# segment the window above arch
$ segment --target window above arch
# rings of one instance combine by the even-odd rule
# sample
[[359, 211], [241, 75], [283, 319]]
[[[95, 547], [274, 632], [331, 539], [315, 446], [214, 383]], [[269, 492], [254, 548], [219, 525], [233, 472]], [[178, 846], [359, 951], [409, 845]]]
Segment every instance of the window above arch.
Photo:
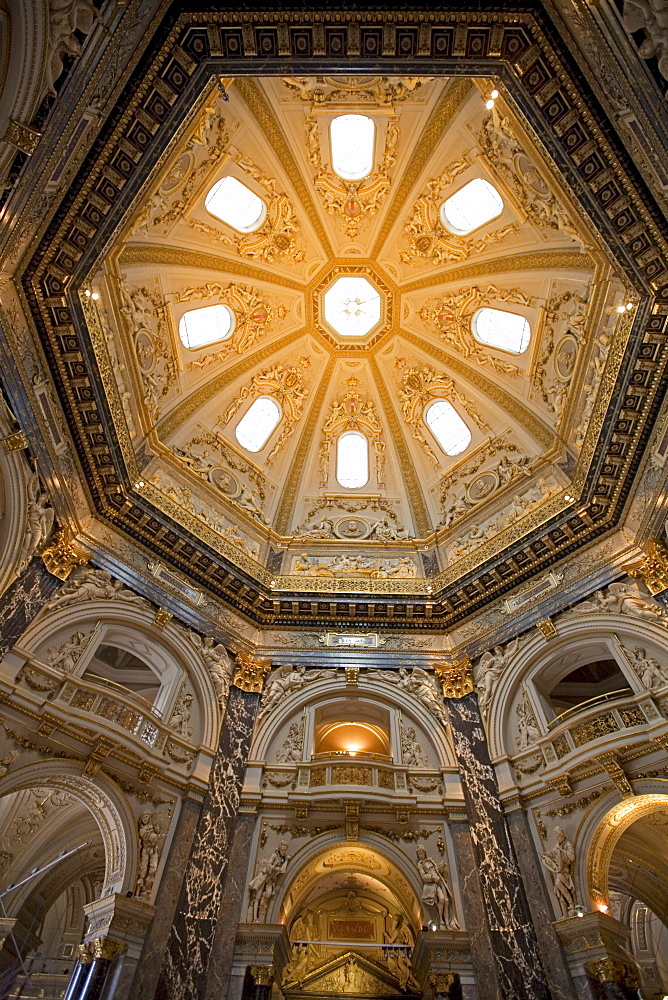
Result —
[[341, 487], [353, 489], [365, 486], [369, 478], [369, 458], [368, 439], [362, 434], [355, 431], [349, 431], [340, 436], [337, 443], [336, 478]]
[[193, 350], [229, 339], [234, 329], [234, 314], [227, 306], [220, 304], [198, 308], [184, 313], [179, 322], [179, 338], [186, 348]]
[[129, 693], [139, 695], [152, 705], [161, 688], [161, 679], [147, 664], [132, 653], [114, 646], [102, 644], [98, 647], [83, 674], [84, 679], [110, 684], [114, 686], [123, 688]]
[[244, 184], [232, 176], [227, 176], [218, 181], [207, 194], [205, 200], [205, 207], [212, 215], [241, 232], [253, 232], [261, 226], [266, 216], [266, 203]]
[[334, 118], [330, 124], [330, 138], [332, 165], [334, 172], [344, 180], [355, 181], [365, 177], [372, 171], [374, 159], [375, 125], [374, 121], [365, 115], [347, 114]]
[[235, 435], [239, 444], [247, 450], [254, 453], [261, 451], [280, 422], [282, 415], [280, 406], [272, 397], [262, 396], [256, 399], [239, 422], [235, 430]]
[[522, 354], [529, 345], [531, 333], [530, 324], [526, 318], [518, 314], [489, 307], [485, 307], [475, 311], [471, 321], [471, 327], [474, 337], [481, 343], [515, 354]]
[[439, 399], [429, 403], [424, 412], [424, 420], [444, 452], [450, 456], [455, 456], [465, 451], [471, 441], [472, 437], [470, 430], [451, 404], [447, 400]]
[[482, 178], [475, 178], [464, 186], [442, 204], [440, 214], [444, 226], [455, 235], [466, 235], [500, 215], [504, 208], [503, 200], [494, 186]]

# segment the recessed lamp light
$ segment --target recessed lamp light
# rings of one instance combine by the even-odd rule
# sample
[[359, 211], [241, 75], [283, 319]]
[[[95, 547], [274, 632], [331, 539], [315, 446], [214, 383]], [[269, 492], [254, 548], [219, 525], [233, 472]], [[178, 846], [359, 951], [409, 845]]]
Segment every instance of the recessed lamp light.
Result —
[[91, 296], [91, 292], [90, 289], [85, 289], [85, 291], [84, 293], [86, 297], [90, 297]]
[[491, 92], [490, 98], [491, 96], [491, 99], [497, 99], [499, 96], [499, 91], [495, 89]]
[[626, 307], [625, 305], [621, 305], [617, 307], [616, 308], [616, 312], [620, 314], [622, 314], [626, 311]]
[[95, 292], [94, 291], [91, 295], [91, 298], [96, 301], [100, 299], [99, 293]]
[[598, 909], [603, 913], [607, 913], [609, 909], [608, 905], [604, 903], [600, 903]]
[[633, 309], [634, 305], [632, 302], [630, 302], [626, 304], [626, 308], [628, 312], [629, 311]]
[[486, 101], [486, 105], [485, 105], [488, 110], [491, 110], [494, 106], [494, 100], [490, 98], [490, 99]]

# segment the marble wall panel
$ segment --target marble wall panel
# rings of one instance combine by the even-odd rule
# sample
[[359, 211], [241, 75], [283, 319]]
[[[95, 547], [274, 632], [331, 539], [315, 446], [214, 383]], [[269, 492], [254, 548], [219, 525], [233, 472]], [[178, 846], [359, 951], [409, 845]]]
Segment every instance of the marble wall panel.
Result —
[[136, 1000], [153, 1000], [157, 987], [162, 959], [166, 950], [172, 925], [201, 808], [202, 803], [186, 798], [182, 803], [176, 827], [155, 901], [156, 912], [147, 933], [130, 994]]
[[203, 1000], [217, 1000], [228, 995], [229, 985], [237, 933], [237, 926], [241, 918], [241, 910], [244, 894], [249, 878], [248, 872], [253, 833], [257, 818], [255, 814], [240, 814], [237, 820], [227, 871], [222, 902], [221, 914], [216, 931], [208, 968], [207, 979]]
[[575, 994], [575, 989], [561, 944], [552, 923], [555, 917], [533, 841], [526, 812], [522, 809], [516, 809], [507, 814], [507, 821], [526, 893], [527, 899], [550, 988], [554, 1000], [570, 1000]]
[[198, 1000], [204, 992], [210, 956], [222, 900], [241, 791], [260, 694], [246, 692], [233, 685], [230, 690], [225, 717], [210, 778], [209, 787], [199, 820], [172, 926], [158, 993], [175, 1000]]
[[0, 598], [0, 661], [16, 643], [40, 610], [51, 599], [63, 582], [48, 572], [40, 557], [34, 557], [20, 577], [12, 583]]
[[477, 1000], [498, 1000], [499, 989], [489, 930], [485, 917], [485, 907], [477, 871], [468, 821], [450, 820], [449, 825], [459, 879], [465, 927], [469, 938], [469, 944], [476, 985], [475, 995]]
[[470, 694], [465, 697], [446, 701], [470, 824], [472, 845], [480, 882], [501, 996], [506, 1000], [526, 997], [535, 1000], [547, 1000], [551, 997], [520, 873], [503, 810], [483, 728], [476, 694]]

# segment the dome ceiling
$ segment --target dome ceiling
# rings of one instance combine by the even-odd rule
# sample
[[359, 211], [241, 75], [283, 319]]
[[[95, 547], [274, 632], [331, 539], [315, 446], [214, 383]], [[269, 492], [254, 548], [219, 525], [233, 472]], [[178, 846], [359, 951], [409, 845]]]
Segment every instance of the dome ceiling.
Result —
[[[145, 496], [177, 517], [181, 508], [234, 560], [255, 574], [268, 569], [275, 589], [337, 589], [383, 580], [417, 592], [476, 563], [489, 548], [564, 507], [597, 388], [593, 383], [616, 327], [624, 290], [500, 97], [488, 108], [490, 88], [482, 80], [343, 78], [244, 78], [213, 89], [193, 126], [169, 159], [94, 282], [97, 311], [115, 353], [115, 372]], [[333, 125], [352, 118], [375, 126], [364, 178], [347, 181], [334, 171]], [[185, 347], [179, 329], [224, 304], [229, 312], [208, 346]], [[474, 214], [472, 233], [453, 232], [445, 213], [457, 193], [465, 211]], [[520, 335], [499, 348], [498, 317], [519, 323]], [[442, 400], [445, 443], [440, 443], [427, 411]], [[224, 178], [234, 178], [228, 208], [215, 197]], [[473, 331], [482, 309], [492, 309], [490, 332]], [[341, 470], [346, 445], [351, 449], [352, 473]], [[265, 428], [257, 400], [270, 407]], [[491, 192], [493, 218], [484, 208]]]
[[[221, 51], [216, 28], [196, 26], [197, 15], [159, 41], [127, 90], [22, 279], [51, 360], [97, 513], [143, 545], [151, 573], [200, 600], [210, 590], [257, 621], [307, 623], [330, 617], [444, 627], [618, 523], [630, 483], [632, 452], [650, 423], [664, 365], [662, 316], [647, 310], [664, 277], [661, 236], [652, 225], [649, 197], [628, 174], [577, 94], [577, 82], [529, 17], [513, 26], [476, 27], [478, 14], [468, 11], [442, 53], [453, 76], [212, 76], [212, 65], [228, 66], [243, 51], [261, 70], [260, 27], [220, 27]], [[497, 58], [504, 82], [460, 75], [475, 70]], [[414, 36], [404, 27], [387, 38], [405, 47]], [[422, 26], [414, 37], [423, 39], [438, 29]]]

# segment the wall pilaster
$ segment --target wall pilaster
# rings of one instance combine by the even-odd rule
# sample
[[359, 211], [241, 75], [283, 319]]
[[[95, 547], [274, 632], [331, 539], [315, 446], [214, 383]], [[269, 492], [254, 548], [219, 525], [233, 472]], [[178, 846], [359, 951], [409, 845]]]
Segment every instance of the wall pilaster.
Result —
[[171, 928], [167, 951], [162, 967], [158, 993], [173, 1000], [198, 1000], [204, 993], [218, 918], [228, 919], [221, 910], [243, 780], [263, 683], [271, 662], [237, 654], [237, 660], [216, 755], [211, 772], [207, 794], [203, 804]]
[[501, 802], [470, 672], [470, 664], [466, 663], [453, 667], [450, 675], [443, 671], [444, 693], [470, 825], [472, 849], [482, 896], [500, 994], [506, 1000], [526, 996], [536, 1000], [550, 1000], [551, 996], [521, 875]]

